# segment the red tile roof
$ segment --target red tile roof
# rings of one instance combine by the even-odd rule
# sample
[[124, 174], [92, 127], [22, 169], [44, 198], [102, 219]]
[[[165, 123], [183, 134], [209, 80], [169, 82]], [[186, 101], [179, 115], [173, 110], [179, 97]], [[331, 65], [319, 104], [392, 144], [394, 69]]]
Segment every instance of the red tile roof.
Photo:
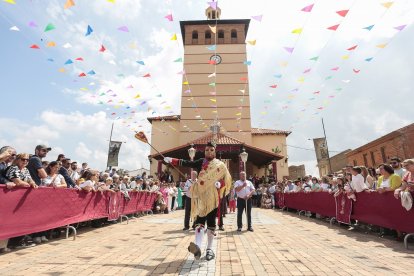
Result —
[[[217, 145], [236, 145], [245, 144], [241, 141], [236, 139], [225, 135], [221, 133], [219, 133], [217, 134], [217, 138], [215, 141]], [[211, 141], [213, 140], [214, 134], [212, 133], [210, 133], [190, 142], [189, 143], [189, 144], [202, 145], [206, 144]]]
[[292, 131], [279, 130], [271, 129], [255, 128], [251, 128], [251, 131], [252, 135], [256, 135], [273, 134], [283, 134], [287, 136], [292, 133], [290, 132]]
[[180, 119], [180, 115], [169, 115], [167, 116], [150, 117], [147, 118], [147, 119], [151, 124], [152, 122], [153, 121], [163, 121], [161, 120], [170, 121], [179, 121]]

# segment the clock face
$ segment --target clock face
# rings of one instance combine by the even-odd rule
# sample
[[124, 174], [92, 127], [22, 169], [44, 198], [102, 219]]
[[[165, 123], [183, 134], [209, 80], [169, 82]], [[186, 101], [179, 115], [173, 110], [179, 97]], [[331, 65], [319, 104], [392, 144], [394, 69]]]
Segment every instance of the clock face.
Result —
[[212, 55], [210, 58], [210, 60], [215, 62], [216, 64], [220, 64], [222, 60], [221, 56], [219, 55]]

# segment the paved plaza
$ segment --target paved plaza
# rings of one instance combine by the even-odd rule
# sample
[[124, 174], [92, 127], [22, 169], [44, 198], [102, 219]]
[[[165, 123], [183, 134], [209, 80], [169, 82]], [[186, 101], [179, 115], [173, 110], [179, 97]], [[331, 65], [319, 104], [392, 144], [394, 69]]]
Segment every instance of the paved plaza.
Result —
[[0, 255], [0, 275], [155, 275], [159, 274], [166, 275], [391, 275], [414, 274], [411, 269], [414, 259], [414, 250], [405, 250], [402, 243], [355, 231], [351, 231], [337, 226], [330, 227], [328, 222], [300, 217], [292, 213], [260, 209], [252, 209], [254, 232], [247, 232], [244, 228], [241, 233], [236, 231], [236, 214], [228, 214], [225, 219], [225, 232], [219, 232], [214, 245], [216, 259], [207, 263], [203, 258], [196, 262], [186, 249], [189, 243], [194, 237], [194, 231], [182, 232], [184, 211], [177, 211], [167, 215], [146, 216], [130, 220], [129, 225], [124, 222], [96, 229], [88, 228], [81, 230], [76, 240], [68, 239], [58, 239], [35, 247], [12, 251], [11, 253]]

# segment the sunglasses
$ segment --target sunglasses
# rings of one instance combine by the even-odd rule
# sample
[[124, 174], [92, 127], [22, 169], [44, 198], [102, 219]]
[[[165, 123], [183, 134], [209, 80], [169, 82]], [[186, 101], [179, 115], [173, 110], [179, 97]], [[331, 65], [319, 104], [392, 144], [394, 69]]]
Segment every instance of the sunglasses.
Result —
[[20, 158], [20, 160], [25, 161], [27, 161], [28, 163], [29, 159], [25, 158]]
[[399, 164], [399, 162], [390, 162], [390, 164]]

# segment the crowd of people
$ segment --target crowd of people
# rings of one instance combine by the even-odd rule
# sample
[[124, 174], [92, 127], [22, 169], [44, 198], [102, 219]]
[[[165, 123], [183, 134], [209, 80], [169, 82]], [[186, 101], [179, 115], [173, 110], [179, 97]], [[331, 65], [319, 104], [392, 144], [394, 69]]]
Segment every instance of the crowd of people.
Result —
[[[197, 179], [197, 172], [193, 171], [189, 179], [184, 182], [174, 182], [172, 174], [165, 170], [157, 179], [144, 174], [137, 176], [131, 176], [121, 173], [114, 169], [100, 172], [90, 168], [86, 162], [79, 167], [77, 162], [70, 159], [63, 154], [58, 155], [57, 160], [51, 162], [43, 160], [52, 149], [45, 145], [37, 145], [33, 154], [25, 153], [17, 153], [16, 149], [10, 146], [0, 147], [0, 184], [5, 184], [8, 189], [23, 187], [36, 189], [40, 187], [66, 188], [80, 190], [87, 192], [121, 192], [127, 201], [130, 197], [130, 193], [140, 191], [147, 191], [157, 193], [157, 197], [154, 208], [155, 213], [166, 213], [173, 212], [178, 209], [185, 209], [184, 230], [188, 230], [190, 226], [190, 214], [191, 200], [190, 187]], [[308, 176], [294, 180], [285, 179], [279, 182], [261, 177], [254, 176], [247, 179], [253, 184], [246, 198], [251, 199], [250, 205], [265, 208], [275, 208], [277, 204], [274, 193], [327, 192], [337, 196], [343, 193], [353, 200], [358, 200], [357, 194], [363, 192], [371, 192], [380, 193], [392, 191], [397, 199], [401, 197], [403, 206], [408, 210], [412, 207], [412, 200], [410, 192], [414, 192], [414, 159], [401, 160], [395, 157], [390, 159], [388, 164], [381, 164], [375, 169], [362, 166], [347, 166], [341, 172], [319, 178]], [[221, 199], [221, 218], [219, 222], [219, 229], [224, 230], [222, 217], [228, 213], [235, 212], [237, 203], [238, 214], [243, 212], [243, 207], [239, 207], [241, 190], [234, 184], [227, 196]], [[31, 246], [48, 241], [49, 232], [32, 233], [28, 236], [14, 238], [10, 241], [12, 246], [20, 247]], [[10, 250], [7, 246], [7, 241], [0, 241], [0, 252], [6, 252]], [[252, 229], [250, 220], [248, 222], [248, 229]], [[237, 228], [241, 228], [240, 222]], [[196, 227], [193, 223], [192, 228]]]
[[[65, 188], [80, 190], [87, 192], [121, 192], [127, 201], [131, 192], [146, 191], [157, 193], [158, 196], [154, 208], [155, 211], [161, 213], [167, 213], [183, 207], [183, 183], [174, 184], [171, 174], [166, 173], [162, 175], [161, 180], [155, 179], [147, 176], [145, 172], [141, 175], [137, 176], [130, 176], [121, 170], [114, 169], [103, 171], [99, 171], [88, 167], [88, 163], [83, 163], [78, 168], [78, 163], [65, 156], [64, 154], [59, 154], [57, 160], [51, 161], [44, 160], [52, 149], [45, 145], [36, 145], [34, 154], [24, 153], [18, 153], [14, 147], [10, 146], [3, 146], [0, 150], [0, 184], [5, 184], [7, 189], [49, 187], [58, 189]], [[0, 253], [10, 251], [10, 247], [14, 247], [18, 248], [32, 246], [48, 241], [48, 238], [52, 236], [52, 231], [44, 231], [46, 232], [34, 233], [20, 237], [12, 238], [10, 241], [6, 240], [0, 241]], [[92, 221], [92, 226], [101, 226], [104, 220]]]

